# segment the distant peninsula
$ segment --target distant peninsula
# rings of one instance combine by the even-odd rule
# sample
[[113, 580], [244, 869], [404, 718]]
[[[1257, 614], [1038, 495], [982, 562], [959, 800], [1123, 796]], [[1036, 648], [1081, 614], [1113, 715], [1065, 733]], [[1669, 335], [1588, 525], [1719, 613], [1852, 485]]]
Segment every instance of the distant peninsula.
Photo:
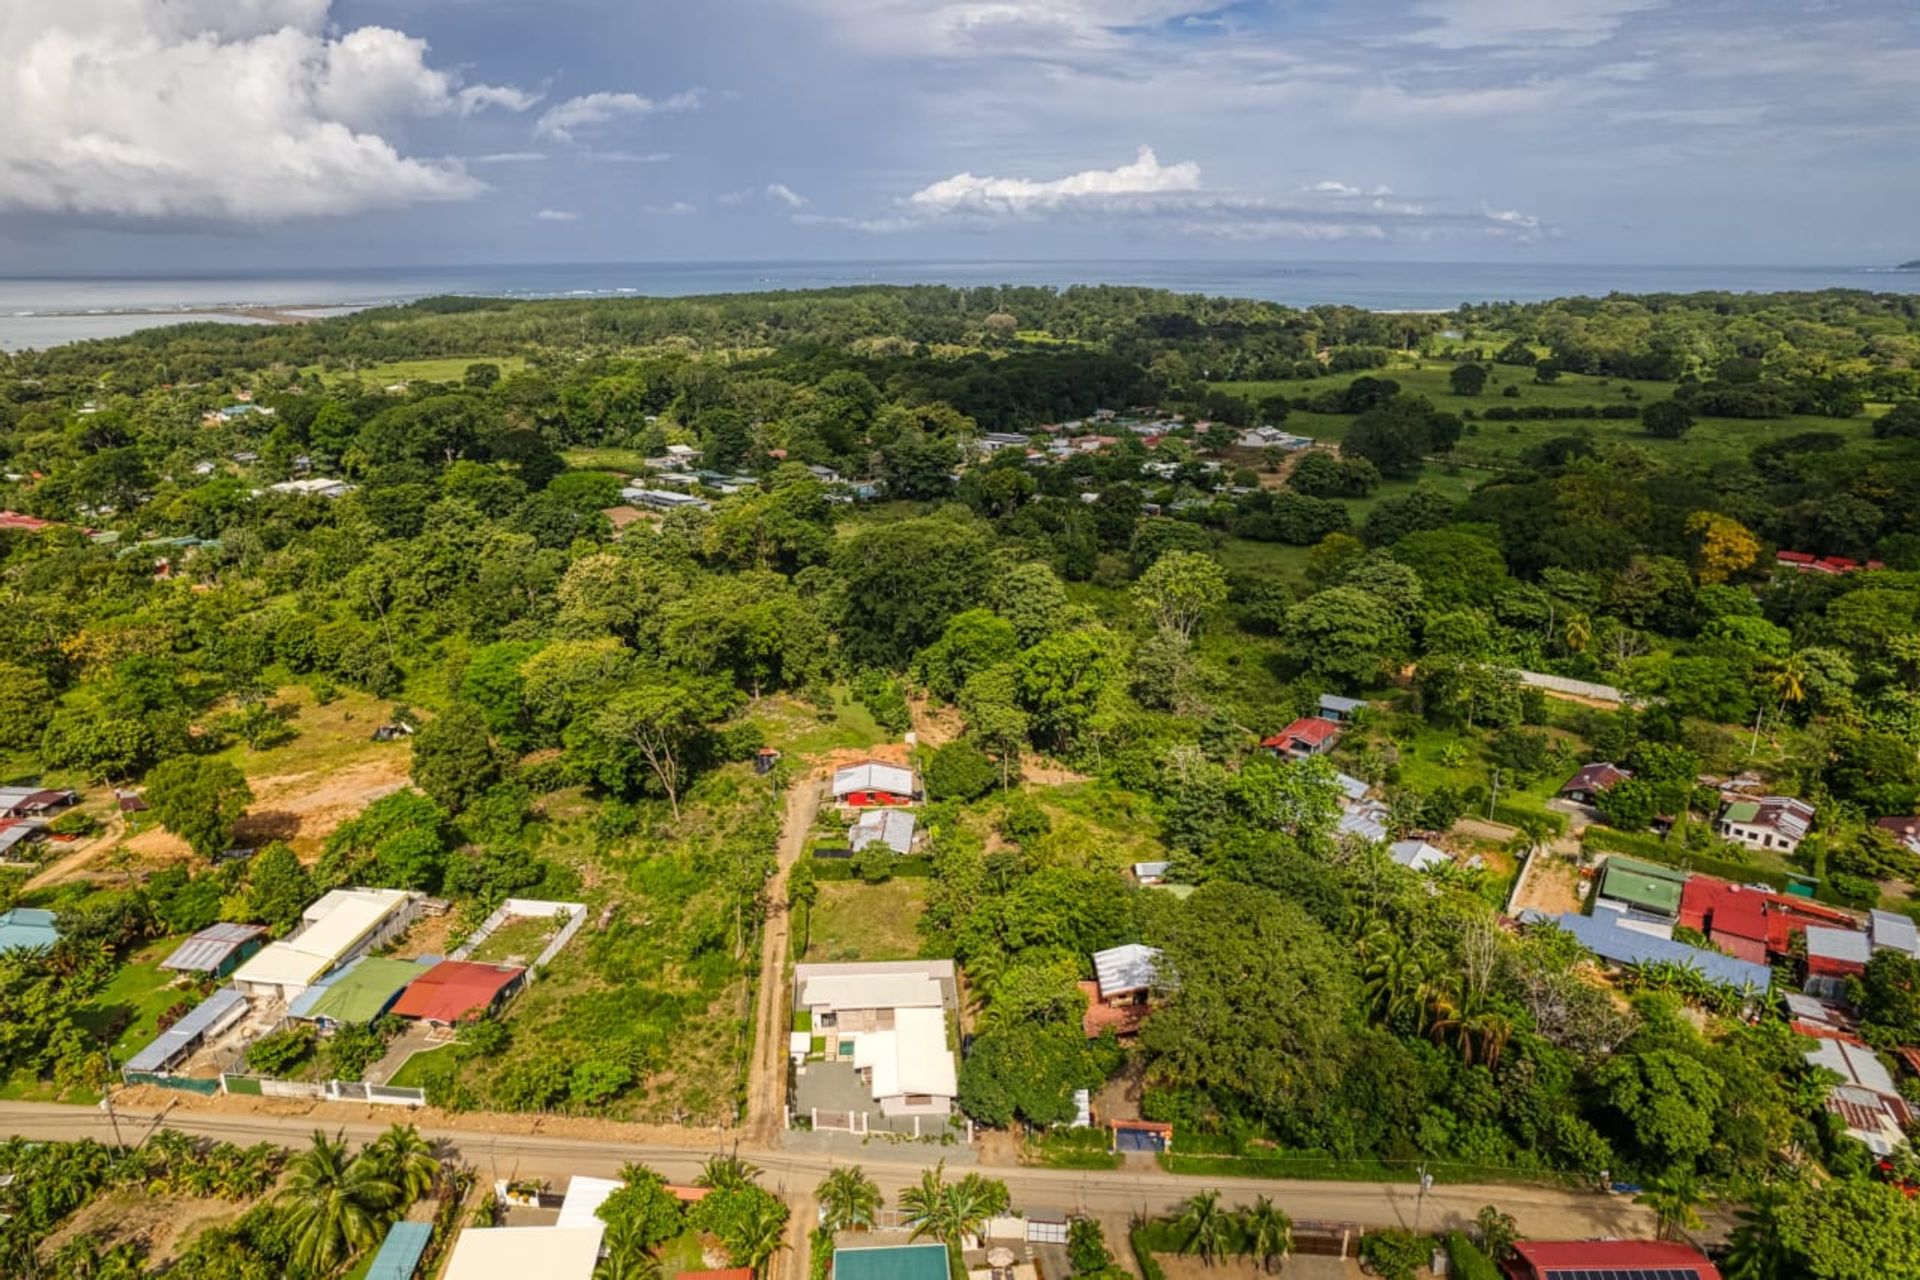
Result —
[[1920, 271], [1920, 259], [1913, 259], [1900, 264], [1894, 269], [1906, 271]]

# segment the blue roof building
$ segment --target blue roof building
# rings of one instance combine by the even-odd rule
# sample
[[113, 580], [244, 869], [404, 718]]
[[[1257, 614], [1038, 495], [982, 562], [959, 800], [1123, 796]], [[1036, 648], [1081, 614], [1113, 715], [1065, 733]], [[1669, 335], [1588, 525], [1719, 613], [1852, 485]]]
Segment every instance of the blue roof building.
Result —
[[1592, 916], [1568, 912], [1556, 918], [1535, 915], [1534, 919], [1547, 919], [1575, 937], [1582, 946], [1603, 960], [1623, 965], [1673, 964], [1694, 969], [1712, 984], [1733, 990], [1751, 989], [1755, 994], [1764, 994], [1771, 984], [1772, 972], [1769, 966], [1693, 947], [1632, 929], [1621, 923], [1615, 912], [1605, 912]]
[[401, 1221], [393, 1224], [366, 1274], [366, 1280], [411, 1280], [431, 1239], [433, 1229], [430, 1223]]
[[28, 908], [15, 908], [0, 914], [0, 952], [22, 948], [50, 948], [59, 938], [55, 914], [47, 910]]

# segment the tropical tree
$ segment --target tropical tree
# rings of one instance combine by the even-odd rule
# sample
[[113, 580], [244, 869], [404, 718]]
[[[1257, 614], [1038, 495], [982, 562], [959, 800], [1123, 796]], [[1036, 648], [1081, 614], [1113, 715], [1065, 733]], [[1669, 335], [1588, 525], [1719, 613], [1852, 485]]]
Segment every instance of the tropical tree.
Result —
[[831, 1233], [858, 1228], [871, 1228], [884, 1201], [877, 1184], [865, 1174], [861, 1165], [835, 1167], [821, 1183], [816, 1193], [823, 1210], [823, 1227]]
[[1383, 1022], [1392, 1023], [1405, 1013], [1417, 1011], [1428, 994], [1427, 958], [1414, 941], [1398, 930], [1381, 928], [1362, 939], [1359, 949], [1363, 964], [1362, 973], [1367, 999], [1376, 1016]]
[[1779, 1237], [1778, 1212], [1788, 1198], [1786, 1189], [1775, 1183], [1766, 1183], [1755, 1189], [1746, 1205], [1735, 1212], [1736, 1226], [1730, 1235], [1728, 1252], [1722, 1266], [1727, 1280], [1787, 1280], [1789, 1259]]
[[415, 1126], [395, 1123], [363, 1150], [363, 1157], [372, 1160], [401, 1189], [406, 1203], [418, 1200], [431, 1190], [440, 1173], [441, 1163], [434, 1153], [433, 1145], [422, 1137]]
[[1497, 1262], [1504, 1262], [1519, 1234], [1517, 1223], [1513, 1216], [1490, 1204], [1481, 1207], [1476, 1216], [1476, 1229], [1482, 1250]]
[[1221, 1207], [1219, 1191], [1210, 1190], [1197, 1193], [1184, 1201], [1175, 1225], [1182, 1238], [1179, 1253], [1199, 1255], [1208, 1266], [1231, 1251], [1234, 1223], [1232, 1216]]
[[593, 1273], [594, 1280], [662, 1280], [661, 1263], [651, 1254], [641, 1219], [629, 1216], [618, 1216], [610, 1221], [602, 1237], [602, 1254]]
[[377, 1242], [380, 1228], [401, 1199], [401, 1188], [376, 1161], [350, 1155], [343, 1135], [329, 1139], [321, 1130], [314, 1131], [312, 1147], [293, 1158], [283, 1193], [296, 1261], [310, 1271], [323, 1275], [343, 1264], [351, 1255]]
[[1251, 1256], [1271, 1275], [1292, 1252], [1291, 1218], [1265, 1195], [1257, 1197], [1253, 1206], [1241, 1213], [1239, 1223], [1242, 1251]]
[[1647, 1190], [1636, 1198], [1636, 1203], [1649, 1207], [1656, 1215], [1659, 1235], [1661, 1239], [1677, 1240], [1686, 1232], [1700, 1229], [1703, 1223], [1697, 1210], [1707, 1197], [1696, 1179], [1689, 1174], [1674, 1173], [1650, 1182]]
[[923, 1172], [920, 1182], [900, 1193], [899, 1204], [915, 1239], [930, 1235], [956, 1247], [963, 1236], [976, 1232], [988, 1219], [1006, 1211], [1009, 1199], [1005, 1184], [971, 1172], [954, 1184], [947, 1184], [944, 1179], [944, 1160], [933, 1169]]
[[769, 1194], [754, 1198], [724, 1239], [734, 1264], [751, 1268], [758, 1276], [775, 1254], [787, 1247], [786, 1230], [789, 1214], [785, 1205]]
[[756, 1184], [762, 1170], [734, 1154], [711, 1156], [704, 1164], [701, 1173], [695, 1178], [695, 1185], [714, 1190], [731, 1190]]

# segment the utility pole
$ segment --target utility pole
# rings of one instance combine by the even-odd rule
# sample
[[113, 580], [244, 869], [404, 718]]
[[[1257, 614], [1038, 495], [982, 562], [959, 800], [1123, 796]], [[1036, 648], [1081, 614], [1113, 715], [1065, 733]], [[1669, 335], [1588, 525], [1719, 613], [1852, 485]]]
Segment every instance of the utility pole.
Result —
[[1427, 1170], [1427, 1165], [1423, 1161], [1417, 1168], [1419, 1178], [1416, 1207], [1415, 1234], [1420, 1234], [1423, 1214], [1425, 1196], [1433, 1184], [1433, 1179]]
[[1492, 784], [1487, 817], [1491, 822], [1497, 803], [1497, 798], [1500, 787], [1500, 777], [1501, 769], [1495, 765], [1492, 769]]

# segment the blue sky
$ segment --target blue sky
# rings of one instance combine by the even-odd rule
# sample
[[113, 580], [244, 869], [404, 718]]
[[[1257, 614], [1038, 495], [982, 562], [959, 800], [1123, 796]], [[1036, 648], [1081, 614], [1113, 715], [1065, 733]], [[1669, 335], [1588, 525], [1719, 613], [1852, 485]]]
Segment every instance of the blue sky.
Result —
[[1353, 258], [1654, 263], [1877, 263], [1919, 256], [1920, 8], [1905, 0], [1793, 4], [1762, 0], [1250, 0], [1209, 8], [1181, 0], [6, 0], [0, 27], [0, 272], [39, 272], [629, 260], [1123, 257]]

